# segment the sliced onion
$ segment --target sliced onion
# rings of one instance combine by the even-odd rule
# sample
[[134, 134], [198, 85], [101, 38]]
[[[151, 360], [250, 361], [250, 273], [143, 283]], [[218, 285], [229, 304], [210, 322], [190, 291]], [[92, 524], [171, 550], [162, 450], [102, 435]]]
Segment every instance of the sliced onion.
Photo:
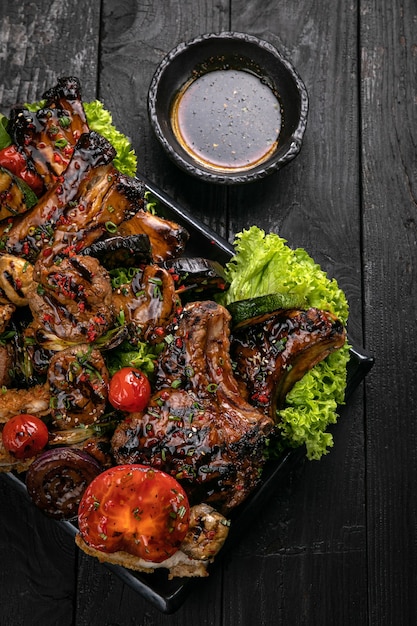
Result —
[[78, 506], [84, 491], [90, 483], [102, 470], [98, 462], [89, 454], [80, 450], [62, 447], [46, 451], [36, 458], [30, 466], [26, 476], [26, 485], [30, 497], [36, 506], [49, 516], [61, 520], [71, 520], [77, 518]]

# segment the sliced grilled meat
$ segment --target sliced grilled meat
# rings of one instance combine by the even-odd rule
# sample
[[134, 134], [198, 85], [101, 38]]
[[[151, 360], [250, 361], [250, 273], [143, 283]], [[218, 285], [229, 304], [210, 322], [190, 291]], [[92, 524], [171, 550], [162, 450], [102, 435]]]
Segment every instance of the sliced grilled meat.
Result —
[[54, 231], [59, 221], [65, 220], [65, 210], [78, 204], [77, 200], [80, 196], [80, 188], [83, 181], [83, 189], [88, 185], [88, 181], [95, 178], [94, 169], [102, 165], [110, 164], [115, 155], [115, 151], [109, 142], [96, 132], [82, 135], [76, 146], [72, 159], [62, 179], [49, 190], [29, 212], [16, 218], [12, 224], [5, 224], [0, 228], [1, 244], [6, 251], [31, 261], [35, 261], [40, 252], [50, 248], [53, 241]]
[[72, 345], [79, 343], [91, 343], [106, 332], [113, 325], [114, 317], [111, 282], [107, 271], [92, 257], [74, 255], [57, 264], [45, 265], [41, 259], [34, 265], [34, 281], [28, 295], [30, 307], [34, 320], [36, 342], [42, 345], [42, 335], [50, 333]]
[[236, 364], [235, 375], [247, 390], [249, 402], [276, 420], [276, 411], [284, 406], [286, 395], [295, 383], [308, 371], [332, 352], [343, 346], [346, 338], [345, 330], [341, 322], [332, 314], [315, 308], [305, 310], [282, 310], [249, 320], [234, 331], [231, 343], [231, 357]]
[[170, 220], [154, 215], [148, 211], [138, 211], [131, 219], [124, 222], [119, 226], [118, 234], [123, 235], [142, 234], [146, 234], [149, 238], [151, 245], [152, 255], [154, 263], [160, 263], [169, 259], [178, 257], [182, 255], [189, 237], [189, 233], [180, 225]]
[[14, 143], [24, 151], [29, 160], [33, 162], [36, 170], [42, 178], [47, 189], [54, 185], [58, 177], [65, 171], [71, 158], [75, 145], [82, 134], [89, 131], [84, 110], [81, 99], [81, 87], [78, 79], [74, 77], [64, 77], [59, 79], [56, 85], [45, 93], [43, 97], [46, 101], [43, 107], [36, 112], [32, 112], [24, 107], [16, 107], [11, 111], [10, 130]]
[[175, 283], [170, 273], [162, 268], [153, 265], [149, 265], [137, 270], [130, 284], [124, 284], [117, 288], [113, 293], [114, 308], [116, 312], [123, 311], [126, 323], [135, 327], [137, 336], [150, 343], [160, 343], [164, 338], [166, 328], [177, 313], [179, 304], [175, 289]]
[[273, 421], [246, 402], [241, 395], [233, 374], [229, 353], [229, 314], [225, 308], [211, 301], [188, 303], [173, 330], [172, 339], [160, 357], [155, 386], [156, 390], [145, 413], [132, 414], [117, 427], [112, 440], [113, 451], [117, 463], [141, 463], [153, 465], [175, 476], [184, 486], [192, 502], [208, 502], [224, 513], [241, 503], [258, 483], [266, 440], [273, 426]]

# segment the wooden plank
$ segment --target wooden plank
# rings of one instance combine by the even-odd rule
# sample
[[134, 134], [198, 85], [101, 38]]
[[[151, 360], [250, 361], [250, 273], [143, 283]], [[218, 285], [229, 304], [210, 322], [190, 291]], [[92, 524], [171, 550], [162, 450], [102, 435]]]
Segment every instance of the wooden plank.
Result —
[[369, 583], [370, 623], [414, 623], [417, 613], [415, 564], [417, 559], [416, 524], [417, 508], [415, 494], [417, 458], [417, 426], [415, 418], [415, 390], [417, 385], [415, 334], [416, 308], [416, 275], [417, 119], [416, 115], [417, 37], [417, 9], [414, 1], [378, 2], [363, 0], [361, 12], [361, 45], [362, 67], [361, 75], [363, 171], [364, 268], [365, 325], [368, 344], [378, 357], [375, 371], [367, 383], [367, 460], [368, 466], [367, 491], [369, 562]]
[[[262, 182], [233, 191], [229, 196], [230, 229], [235, 232], [256, 222], [267, 231], [272, 230], [285, 237], [291, 246], [304, 246], [331, 276], [335, 276], [350, 300], [349, 332], [352, 339], [362, 343], [359, 149], [357, 99], [357, 11], [354, 3], [332, 2], [294, 7], [294, 3], [252, 2], [234, 2], [232, 6], [232, 27], [238, 30], [247, 30], [268, 40], [293, 62], [305, 82], [310, 98], [309, 120], [301, 155], [281, 171]], [[366, 587], [366, 530], [364, 478], [365, 470], [362, 396], [359, 391], [334, 430], [335, 446], [320, 463], [307, 462], [302, 472], [280, 490], [233, 557], [225, 574], [225, 623], [234, 623], [237, 610], [242, 624], [256, 623], [257, 616], [261, 616], [261, 623], [335, 623], [352, 624], [366, 623], [366, 599], [361, 591]], [[241, 599], [240, 589], [247, 589], [251, 584], [253, 589], [250, 607]]]

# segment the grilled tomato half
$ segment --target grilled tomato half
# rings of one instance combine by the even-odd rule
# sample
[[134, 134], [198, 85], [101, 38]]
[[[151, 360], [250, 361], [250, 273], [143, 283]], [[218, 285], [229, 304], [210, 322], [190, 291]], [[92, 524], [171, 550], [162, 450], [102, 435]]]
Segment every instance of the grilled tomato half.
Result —
[[175, 479], [162, 471], [138, 464], [129, 464], [112, 467], [100, 474], [89, 484], [80, 502], [78, 515], [79, 531], [85, 542], [94, 548], [109, 553], [120, 551], [127, 552], [148, 561], [159, 563], [165, 560], [177, 551], [187, 532], [189, 524], [190, 508], [186, 493]]

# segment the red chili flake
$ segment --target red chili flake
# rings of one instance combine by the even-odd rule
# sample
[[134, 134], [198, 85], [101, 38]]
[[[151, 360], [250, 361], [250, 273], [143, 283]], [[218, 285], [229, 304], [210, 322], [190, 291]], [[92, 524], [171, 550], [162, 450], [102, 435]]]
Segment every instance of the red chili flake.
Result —
[[15, 283], [16, 289], [20, 290], [22, 288], [23, 284], [21, 279], [17, 278], [16, 277]]
[[78, 169], [76, 170], [80, 169], [80, 163], [77, 161], [75, 161], [74, 164], [75, 169]]
[[156, 327], [155, 330], [155, 334], [162, 337], [163, 336], [165, 335], [165, 331], [163, 327]]
[[73, 134], [74, 139], [77, 141], [79, 138], [81, 134], [82, 133], [78, 130], [74, 130], [72, 134]]
[[63, 161], [60, 155], [56, 153], [54, 153], [53, 157], [53, 161], [56, 163], [61, 164]]
[[24, 255], [28, 255], [29, 253], [29, 246], [28, 242], [24, 242], [23, 246], [22, 247], [22, 251]]
[[42, 149], [46, 147], [46, 144], [43, 142], [39, 142], [38, 144], [38, 148], [41, 149]]
[[165, 391], [164, 391], [162, 392], [161, 392], [160, 396], [162, 400], [166, 400], [168, 399], [170, 395], [169, 392]]
[[78, 308], [81, 313], [83, 313], [85, 310], [85, 303], [81, 301], [78, 304]]
[[46, 258], [47, 257], [49, 257], [52, 253], [52, 249], [51, 247], [47, 247], [42, 250], [42, 256]]
[[178, 348], [182, 348], [183, 346], [183, 342], [182, 338], [178, 337], [177, 337], [175, 341], [175, 346]]
[[222, 373], [222, 371], [223, 371], [221, 367], [219, 367], [216, 369], [216, 373], [219, 377]]
[[42, 318], [44, 323], [49, 323], [53, 321], [53, 316], [50, 314], [45, 313]]
[[62, 185], [58, 185], [58, 187], [56, 189], [56, 193], [57, 195], [61, 195], [63, 192], [63, 190]]
[[258, 400], [259, 402], [264, 404], [268, 403], [268, 395], [264, 393], [260, 394], [259, 393]]

